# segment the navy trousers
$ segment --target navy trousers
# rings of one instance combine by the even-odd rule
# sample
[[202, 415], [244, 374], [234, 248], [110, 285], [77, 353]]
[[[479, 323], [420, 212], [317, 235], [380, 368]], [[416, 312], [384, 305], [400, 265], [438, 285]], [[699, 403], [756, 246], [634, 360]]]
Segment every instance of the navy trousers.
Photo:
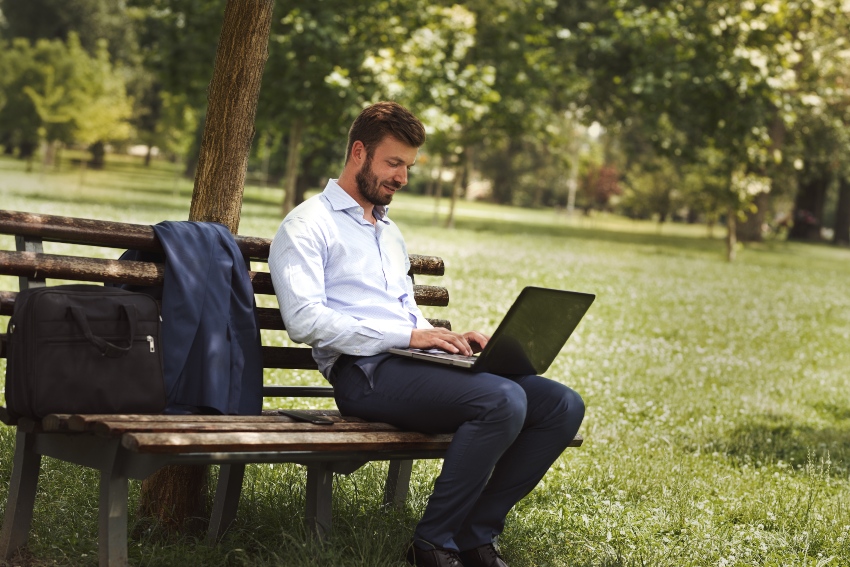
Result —
[[414, 543], [423, 548], [435, 547], [464, 551], [492, 542], [503, 530], [506, 516], [512, 507], [535, 487], [576, 434], [584, 417], [584, 402], [575, 391], [557, 382], [538, 376], [517, 376], [508, 378], [486, 373], [476, 373], [390, 355], [378, 355], [371, 357], [343, 357], [335, 364], [331, 377], [338, 407], [343, 414], [389, 423], [407, 429], [431, 433], [455, 433], [425, 511], [415, 531]]

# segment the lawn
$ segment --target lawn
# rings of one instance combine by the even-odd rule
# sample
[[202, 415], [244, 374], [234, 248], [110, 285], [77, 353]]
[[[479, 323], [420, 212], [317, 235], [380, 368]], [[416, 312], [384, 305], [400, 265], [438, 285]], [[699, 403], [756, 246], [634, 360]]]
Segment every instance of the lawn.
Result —
[[[452, 304], [431, 314], [451, 319], [455, 328], [490, 331], [525, 284], [596, 292], [597, 300], [546, 376], [579, 390], [587, 403], [583, 447], [566, 451], [538, 488], [513, 510], [500, 543], [510, 566], [850, 566], [850, 392], [846, 386], [850, 355], [850, 294], [842, 284], [850, 279], [850, 249], [775, 241], [743, 248], [734, 264], [726, 262], [723, 240], [708, 238], [705, 227], [655, 224], [608, 217], [572, 219], [556, 213], [461, 202], [452, 231], [433, 224], [434, 201], [401, 193], [390, 212], [407, 236], [409, 251], [438, 254], [446, 260], [446, 277], [422, 282], [446, 285]], [[399, 513], [381, 510], [383, 463], [374, 463], [335, 482], [335, 534], [323, 545], [310, 540], [302, 527], [305, 471], [297, 466], [249, 466], [236, 527], [216, 549], [206, 548], [191, 536], [169, 538], [143, 521], [133, 521], [130, 552], [133, 565], [400, 566], [407, 541], [439, 469], [439, 462], [416, 462], [408, 507]], [[112, 159], [105, 171], [24, 171], [23, 163], [0, 157], [0, 208], [146, 223], [187, 219], [192, 186], [171, 164], [157, 161], [149, 170], [130, 160]], [[94, 472], [46, 459], [27, 559], [34, 565], [96, 565], [97, 487]], [[281, 190], [248, 185], [239, 232], [272, 237], [280, 220]], [[11, 467], [13, 431], [2, 427], [0, 446], [0, 502], [4, 502]], [[276, 371], [267, 375], [268, 382], [322, 384], [317, 373]], [[0, 236], [2, 248], [13, 248], [12, 237]], [[8, 277], [0, 289], [15, 285]]]

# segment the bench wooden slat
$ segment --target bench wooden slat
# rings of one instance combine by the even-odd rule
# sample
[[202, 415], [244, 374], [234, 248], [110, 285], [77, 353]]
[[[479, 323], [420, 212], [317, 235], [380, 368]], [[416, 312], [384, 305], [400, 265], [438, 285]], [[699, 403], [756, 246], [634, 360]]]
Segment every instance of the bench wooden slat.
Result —
[[[165, 269], [163, 264], [123, 260], [101, 259], [28, 252], [16, 252], [0, 250], [0, 263], [3, 267], [3, 273], [14, 276], [48, 278], [96, 282], [103, 282], [147, 286], [157, 286], [162, 285]], [[449, 301], [448, 290], [438, 286], [414, 285], [414, 296], [418, 305], [435, 306], [447, 306]], [[255, 293], [267, 295], [275, 295], [270, 273], [250, 271], [249, 276]]]
[[291, 369], [314, 370], [318, 368], [314, 359], [312, 358], [311, 349], [306, 347], [278, 347], [262, 346], [263, 364], [263, 368], [282, 368]]
[[263, 388], [263, 398], [280, 397], [333, 397], [333, 388], [330, 386], [292, 386], [270, 385], [265, 385]]
[[[64, 430], [80, 432], [89, 431], [94, 424], [102, 422], [147, 424], [148, 423], [250, 423], [296, 423], [295, 419], [271, 411], [260, 415], [205, 415], [195, 414], [183, 415], [161, 414], [53, 414], [43, 417], [42, 426], [45, 431], [55, 431]], [[360, 423], [365, 420], [350, 416], [342, 418], [337, 410], [300, 410], [307, 414], [325, 417], [336, 422]]]
[[0, 315], [11, 315], [13, 312], [14, 303], [17, 293], [9, 291], [0, 291]]
[[261, 433], [243, 432], [221, 433], [182, 433], [125, 433], [122, 438], [122, 444], [126, 449], [137, 452], [165, 454], [175, 453], [296, 451], [343, 452], [409, 450], [445, 450], [452, 438], [451, 434], [430, 435], [412, 432], [311, 432]]
[[[286, 330], [281, 316], [280, 310], [276, 308], [257, 308], [258, 317], [260, 328], [271, 330]], [[17, 292], [5, 291], [0, 291], [0, 315], [10, 316], [13, 312], [15, 300], [17, 296]], [[428, 318], [428, 320], [434, 327], [443, 327], [451, 329], [451, 325], [449, 321], [442, 319]]]
[[244, 422], [232, 420], [224, 422], [129, 422], [99, 421], [93, 424], [90, 429], [96, 434], [105, 437], [117, 437], [129, 432], [136, 433], [175, 432], [210, 433], [249, 432], [261, 433], [266, 432], [272, 433], [293, 432], [342, 432], [357, 431], [361, 432], [400, 431], [397, 427], [385, 423], [371, 422], [338, 422], [331, 425], [320, 425], [301, 421], [283, 422]]
[[[134, 249], [146, 251], [161, 251], [162, 247], [156, 238], [152, 226], [108, 221], [0, 210], [0, 233], [37, 237], [50, 241], [56, 241], [124, 249]], [[252, 259], [264, 260], [268, 258], [271, 239], [236, 235], [236, 243], [243, 255]], [[444, 264], [441, 258], [434, 256], [410, 254], [411, 268], [414, 274], [442, 276], [444, 273]]]
[[[279, 309], [275, 308], [257, 308], [257, 310], [260, 328], [271, 330], [285, 330], [285, 326]], [[444, 319], [440, 319], [428, 318], [428, 320], [433, 326], [451, 329], [451, 325], [449, 321]], [[0, 292], [0, 314], [3, 314], [3, 298], [2, 292]], [[11, 314], [14, 301], [12, 298], [7, 314]]]

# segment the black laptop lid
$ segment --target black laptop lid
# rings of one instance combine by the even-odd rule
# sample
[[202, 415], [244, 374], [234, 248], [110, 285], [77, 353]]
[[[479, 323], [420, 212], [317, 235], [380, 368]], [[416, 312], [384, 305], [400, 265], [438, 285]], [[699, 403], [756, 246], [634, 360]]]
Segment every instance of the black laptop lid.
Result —
[[593, 294], [537, 287], [526, 287], [522, 291], [496, 330], [473, 368], [476, 371], [504, 374], [542, 374], [547, 370], [579, 323], [595, 298]]

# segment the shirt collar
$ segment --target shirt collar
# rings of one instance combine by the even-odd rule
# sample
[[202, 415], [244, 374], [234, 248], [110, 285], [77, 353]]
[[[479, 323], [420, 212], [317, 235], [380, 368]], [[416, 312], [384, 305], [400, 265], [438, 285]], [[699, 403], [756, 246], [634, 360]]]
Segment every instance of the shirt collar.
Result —
[[[334, 211], [356, 209], [361, 209], [360, 205], [337, 183], [337, 179], [330, 179], [324, 189], [323, 194], [330, 204]], [[376, 219], [386, 224], [389, 224], [388, 214], [389, 206], [376, 206], [374, 208], [374, 214]]]

